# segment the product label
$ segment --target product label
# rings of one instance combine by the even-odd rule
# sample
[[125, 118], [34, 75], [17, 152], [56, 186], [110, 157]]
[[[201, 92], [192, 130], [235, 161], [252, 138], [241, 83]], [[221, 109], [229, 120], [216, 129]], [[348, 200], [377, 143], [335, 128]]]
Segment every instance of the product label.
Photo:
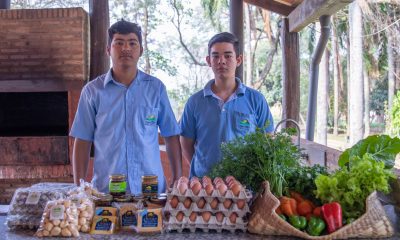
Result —
[[116, 216], [116, 208], [110, 207], [96, 207], [95, 211], [95, 215], [98, 216]]
[[64, 205], [55, 205], [57, 206], [53, 206], [50, 210], [50, 220], [59, 220], [64, 219], [64, 213], [65, 209]]
[[158, 225], [158, 215], [153, 212], [149, 212], [145, 211], [142, 214], [142, 227], [157, 227]]
[[109, 185], [109, 192], [112, 193], [117, 193], [126, 192], [126, 189], [127, 185], [126, 181], [122, 181], [124, 182], [110, 182]]
[[107, 218], [99, 218], [96, 223], [95, 228], [95, 230], [100, 231], [109, 231], [113, 228], [112, 227], [113, 222]]
[[132, 225], [136, 226], [137, 225], [137, 221], [136, 214], [132, 211], [130, 210], [126, 212], [121, 216], [121, 226], [123, 227], [128, 226], [132, 226]]
[[38, 204], [38, 203], [40, 199], [41, 193], [35, 192], [29, 192], [28, 196], [25, 202], [25, 204], [30, 205], [34, 205]]
[[74, 197], [70, 199], [72, 201], [70, 202], [76, 205], [76, 207], [78, 207], [79, 208], [81, 204], [80, 201], [80, 199], [76, 197]]
[[157, 194], [158, 192], [158, 184], [142, 184], [142, 192], [144, 195], [151, 194]]

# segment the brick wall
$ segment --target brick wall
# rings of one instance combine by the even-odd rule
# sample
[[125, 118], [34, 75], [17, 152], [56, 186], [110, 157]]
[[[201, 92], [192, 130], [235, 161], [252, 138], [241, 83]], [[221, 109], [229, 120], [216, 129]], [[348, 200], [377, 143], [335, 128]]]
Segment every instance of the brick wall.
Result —
[[81, 8], [70, 8], [66, 9], [22, 9], [0, 10], [0, 53], [0, 80], [15, 80], [53, 79], [69, 81], [74, 80], [87, 80], [89, 72], [89, 43], [88, 14]]

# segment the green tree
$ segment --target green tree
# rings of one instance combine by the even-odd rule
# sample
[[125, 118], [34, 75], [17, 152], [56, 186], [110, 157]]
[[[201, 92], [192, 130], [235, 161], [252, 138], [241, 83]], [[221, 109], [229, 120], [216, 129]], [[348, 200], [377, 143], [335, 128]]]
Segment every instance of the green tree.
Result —
[[400, 136], [400, 89], [395, 96], [393, 101], [392, 106], [390, 113], [390, 134], [393, 136]]

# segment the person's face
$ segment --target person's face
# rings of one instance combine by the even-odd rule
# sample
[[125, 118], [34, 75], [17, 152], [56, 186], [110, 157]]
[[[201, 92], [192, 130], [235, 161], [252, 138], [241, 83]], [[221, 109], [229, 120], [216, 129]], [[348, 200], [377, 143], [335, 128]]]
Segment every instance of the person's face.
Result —
[[212, 69], [216, 78], [224, 79], [233, 78], [235, 77], [235, 71], [237, 67], [241, 64], [242, 60], [241, 55], [237, 56], [234, 50], [233, 44], [226, 42], [220, 42], [212, 45], [209, 56], [208, 55], [206, 59], [208, 64]]
[[111, 44], [107, 49], [107, 52], [113, 62], [113, 66], [118, 67], [127, 68], [132, 67], [136, 67], [138, 61], [143, 51], [142, 47], [140, 45], [137, 35], [133, 33], [125, 34], [121, 34], [115, 33], [113, 37]]

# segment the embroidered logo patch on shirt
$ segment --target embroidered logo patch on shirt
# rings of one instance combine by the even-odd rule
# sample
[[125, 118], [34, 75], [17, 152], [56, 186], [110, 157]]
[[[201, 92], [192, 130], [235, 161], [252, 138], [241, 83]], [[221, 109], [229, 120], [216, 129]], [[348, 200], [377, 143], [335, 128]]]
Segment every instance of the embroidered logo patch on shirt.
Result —
[[245, 127], [249, 127], [250, 126], [250, 122], [246, 119], [244, 119], [239, 122], [240, 126]]
[[146, 117], [146, 122], [149, 123], [155, 123], [156, 121], [156, 117], [154, 115], [150, 115]]

